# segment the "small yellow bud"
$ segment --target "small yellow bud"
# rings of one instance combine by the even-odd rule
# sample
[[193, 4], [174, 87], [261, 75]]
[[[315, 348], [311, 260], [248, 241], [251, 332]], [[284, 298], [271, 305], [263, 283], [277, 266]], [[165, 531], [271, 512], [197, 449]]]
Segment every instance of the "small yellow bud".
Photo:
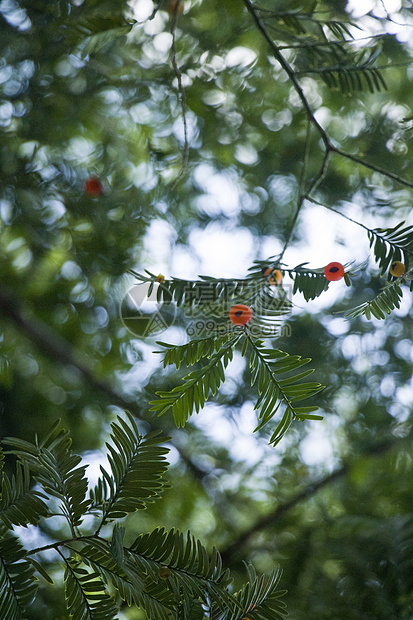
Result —
[[402, 262], [398, 261], [394, 261], [391, 265], [390, 270], [390, 274], [394, 276], [395, 277], [399, 277], [403, 275], [405, 273], [406, 269], [405, 265]]
[[156, 277], [156, 281], [159, 283], [163, 283], [165, 279], [165, 277], [161, 274], [160, 274]]

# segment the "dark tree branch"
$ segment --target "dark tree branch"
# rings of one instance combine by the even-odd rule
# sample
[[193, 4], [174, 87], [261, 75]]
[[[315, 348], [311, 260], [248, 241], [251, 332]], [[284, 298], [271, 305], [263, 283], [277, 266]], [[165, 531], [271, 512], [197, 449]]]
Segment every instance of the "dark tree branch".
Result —
[[104, 395], [114, 404], [130, 410], [137, 418], [144, 419], [139, 407], [133, 403], [128, 402], [120, 395], [106, 382], [101, 380], [94, 376], [90, 363], [85, 356], [81, 356], [60, 336], [46, 324], [33, 316], [29, 316], [23, 310], [17, 297], [2, 289], [0, 293], [0, 311], [6, 316], [13, 321], [15, 325], [35, 343], [42, 353], [64, 365], [74, 367], [83, 379], [91, 388]]
[[[347, 463], [322, 479], [310, 484], [286, 502], [278, 506], [271, 512], [260, 519], [252, 526], [247, 530], [241, 533], [225, 548], [220, 552], [224, 565], [230, 567], [242, 553], [245, 553], [244, 549], [248, 544], [255, 534], [270, 527], [274, 527], [281, 518], [289, 511], [308, 498], [313, 496], [321, 489], [346, 476], [351, 470], [353, 463]], [[368, 456], [377, 456], [385, 453], [407, 439], [407, 438], [395, 438], [387, 440], [373, 447], [362, 455], [361, 458]]]
[[171, 29], [172, 38], [171, 57], [172, 65], [176, 76], [181, 105], [182, 118], [184, 134], [184, 144], [182, 160], [182, 165], [177, 177], [173, 183], [172, 190], [173, 191], [185, 173], [189, 158], [189, 144], [188, 135], [187, 116], [186, 112], [187, 108], [185, 90], [183, 86], [181, 72], [177, 62], [176, 51], [176, 29], [178, 18], [179, 9], [183, 0], [176, 0], [173, 11]]
[[[141, 408], [134, 402], [129, 401], [115, 390], [109, 383], [96, 377], [86, 356], [82, 356], [70, 346], [70, 344], [46, 324], [35, 317], [24, 312], [19, 300], [15, 295], [2, 289], [0, 293], [0, 311], [3, 315], [12, 320], [16, 327], [32, 341], [46, 357], [66, 366], [74, 368], [80, 375], [88, 386], [101, 395], [105, 396], [110, 403], [127, 410], [137, 418], [150, 424], [152, 428], [162, 430], [154, 416], [151, 420], [146, 419], [142, 414]], [[179, 447], [175, 446], [179, 453], [182, 460], [187, 466], [197, 480], [201, 482], [211, 472], [203, 470], [193, 463], [189, 456]]]

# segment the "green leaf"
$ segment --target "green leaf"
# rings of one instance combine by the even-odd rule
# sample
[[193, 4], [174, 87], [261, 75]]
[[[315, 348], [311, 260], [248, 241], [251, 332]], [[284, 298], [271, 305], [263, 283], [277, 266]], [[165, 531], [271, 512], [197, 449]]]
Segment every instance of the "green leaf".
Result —
[[185, 536], [177, 530], [168, 531], [163, 528], [159, 528], [148, 534], [140, 535], [128, 549], [135, 561], [151, 569], [152, 574], [164, 567], [168, 567], [170, 574], [167, 579], [167, 585], [175, 595], [179, 603], [182, 593], [185, 598], [198, 598], [206, 603], [211, 599], [221, 610], [237, 607], [237, 601], [227, 592], [227, 587], [230, 581], [228, 571], [224, 571], [219, 553], [214, 548], [209, 555], [205, 548], [189, 533]]
[[[221, 347], [216, 353], [208, 355], [209, 362], [203, 366], [199, 370], [193, 371], [184, 377], [184, 383], [175, 387], [169, 391], [159, 391], [155, 393], [161, 398], [150, 402], [150, 411], [158, 411], [160, 416], [172, 408], [173, 415], [177, 427], [183, 427], [192, 414], [194, 409], [198, 412], [209, 398], [210, 394], [215, 395], [225, 378], [224, 370], [232, 359], [234, 347], [239, 340], [242, 334], [238, 334], [235, 338], [219, 340]], [[206, 344], [205, 350], [210, 351], [212, 342]], [[197, 341], [196, 347], [203, 347], [202, 341]], [[193, 357], [188, 356], [192, 362]]]
[[401, 277], [398, 279], [386, 285], [376, 297], [354, 308], [345, 314], [346, 317], [354, 318], [360, 315], [365, 316], [369, 321], [372, 315], [373, 316], [378, 319], [383, 319], [392, 312], [395, 308], [400, 308], [401, 300], [403, 293], [400, 284]]
[[19, 620], [26, 616], [25, 611], [34, 598], [38, 583], [34, 576], [34, 568], [31, 562], [27, 561], [25, 557], [26, 552], [18, 540], [13, 537], [8, 537], [0, 540], [0, 617], [3, 620]]
[[[409, 260], [413, 250], [413, 226], [402, 227], [405, 222], [401, 222], [394, 227], [386, 229], [384, 228], [378, 228], [372, 230], [368, 229], [368, 234], [370, 245], [373, 249], [375, 258], [380, 268], [382, 273], [386, 272], [390, 264], [395, 261], [402, 261], [406, 266], [407, 270], [409, 266]], [[392, 278], [391, 273], [388, 278]]]
[[[234, 298], [248, 299], [256, 294], [260, 287], [257, 287], [257, 282], [250, 278], [244, 279], [217, 279], [206, 276], [200, 276], [200, 280], [186, 280], [175, 278], [163, 281], [157, 292], [157, 298], [159, 302], [170, 303], [173, 301], [179, 306], [187, 307], [185, 308], [208, 306], [227, 307]], [[131, 270], [130, 273], [136, 277], [140, 282], [150, 282], [156, 280], [156, 276], [149, 273], [149, 277]], [[264, 283], [264, 277], [261, 282]]]
[[53, 585], [54, 583], [53, 579], [50, 576], [41, 564], [34, 559], [32, 558], [27, 558], [28, 562], [30, 562], [38, 573], [49, 583]]
[[[184, 280], [175, 278], [164, 281], [157, 291], [157, 302], [169, 303], [173, 301], [178, 305], [192, 311], [192, 316], [213, 318], [214, 326], [208, 331], [214, 331], [219, 325], [220, 335], [227, 322], [229, 331], [233, 331], [233, 326], [228, 324], [228, 314], [230, 307], [236, 303], [246, 304], [254, 308], [256, 316], [278, 316], [283, 315], [290, 311], [291, 305], [283, 288], [279, 286], [274, 289], [269, 286], [268, 279], [261, 272], [257, 272], [244, 279], [217, 279], [205, 276], [200, 276], [200, 280]], [[145, 276], [132, 270], [131, 273], [141, 282], [153, 282], [157, 278], [152, 274]]]
[[98, 573], [86, 571], [77, 560], [72, 558], [66, 561], [66, 567], [64, 576], [66, 603], [71, 616], [73, 620], [113, 620], [117, 614], [117, 609], [115, 603], [106, 591], [105, 586]]
[[47, 499], [47, 496], [39, 491], [30, 488], [30, 473], [27, 463], [17, 462], [16, 469], [16, 475], [10, 480], [4, 471], [2, 474], [2, 478], [0, 502], [0, 518], [9, 529], [14, 525], [26, 526], [29, 524], [37, 524], [40, 518], [47, 515], [49, 509], [42, 499]]
[[171, 612], [176, 604], [175, 597], [164, 584], [159, 585], [159, 566], [152, 562], [146, 561], [141, 557], [138, 561], [137, 556], [123, 548], [123, 562], [121, 566], [115, 561], [109, 545], [101, 540], [94, 539], [89, 542], [78, 552], [83, 561], [102, 577], [104, 582], [115, 588], [122, 599], [130, 606], [135, 604], [145, 610], [149, 617], [161, 620], [170, 620]]
[[123, 517], [127, 514], [146, 507], [147, 503], [152, 502], [159, 498], [166, 483], [162, 478], [168, 466], [165, 456], [170, 450], [159, 445], [170, 438], [161, 436], [159, 432], [150, 433], [145, 436], [141, 436], [133, 416], [128, 413], [126, 421], [118, 415], [117, 422], [112, 423], [111, 444], [106, 444], [109, 452], [108, 458], [111, 469], [110, 474], [101, 466], [102, 475], [91, 494], [93, 508], [102, 509], [103, 515], [101, 526], [107, 521]]
[[[259, 412], [258, 424], [254, 431], [260, 430], [275, 416], [281, 405], [286, 405], [281, 420], [272, 434], [269, 443], [276, 445], [285, 433], [294, 419], [304, 419], [302, 415], [318, 409], [317, 407], [303, 408], [295, 408], [295, 403], [313, 396], [325, 388], [320, 384], [316, 382], [297, 383], [302, 379], [311, 374], [312, 370], [294, 373], [299, 368], [308, 363], [311, 359], [304, 359], [299, 356], [291, 356], [283, 351], [265, 348], [261, 340], [255, 340], [249, 337], [249, 343], [252, 350], [250, 358], [251, 384], [257, 384], [259, 396], [255, 407]], [[320, 415], [310, 419], [322, 419]], [[280, 378], [287, 373], [287, 377]]]
[[59, 499], [61, 503], [61, 512], [66, 518], [72, 529], [79, 525], [83, 521], [83, 516], [90, 504], [90, 500], [85, 499], [88, 484], [85, 475], [86, 466], [78, 466], [82, 459], [70, 451], [71, 441], [68, 431], [61, 428], [59, 421], [53, 425], [51, 430], [42, 442], [33, 444], [14, 438], [6, 438], [3, 442], [15, 449], [7, 451], [17, 456], [34, 474], [37, 481], [48, 494]]
[[121, 566], [124, 562], [124, 551], [123, 544], [125, 533], [125, 527], [120, 527], [118, 523], [116, 523], [113, 530], [112, 535], [112, 540], [110, 546], [110, 551], [114, 560], [117, 564]]
[[328, 289], [329, 281], [325, 278], [324, 273], [315, 273], [314, 271], [306, 270], [298, 270], [294, 271], [290, 271], [290, 276], [294, 279], [293, 294], [298, 291], [302, 293], [306, 301], [312, 300], [319, 296]]
[[183, 345], [173, 345], [159, 341], [156, 343], [167, 350], [158, 353], [163, 353], [163, 364], [164, 368], [168, 365], [174, 364], [178, 370], [183, 362], [187, 367], [193, 365], [198, 362], [204, 357], [208, 358], [212, 356], [214, 352], [219, 351], [221, 348], [234, 335], [228, 334], [221, 337], [213, 336], [208, 338], [194, 339]]
[[257, 577], [254, 568], [248, 564], [248, 582], [235, 596], [239, 603], [242, 610], [241, 614], [235, 609], [232, 614], [227, 616], [228, 620], [238, 620], [241, 618], [247, 618], [253, 620], [281, 620], [287, 615], [286, 604], [279, 599], [286, 594], [286, 590], [277, 590], [281, 577], [281, 571], [275, 568], [268, 577], [265, 576]]
[[387, 89], [382, 70], [374, 66], [381, 50], [379, 45], [366, 49], [356, 49], [349, 39], [353, 38], [347, 24], [336, 21], [327, 21], [325, 26], [338, 40], [334, 41], [321, 37], [306, 46], [296, 46], [301, 51], [296, 61], [297, 67], [296, 76], [310, 75], [321, 78], [329, 88], [338, 89], [345, 93], [367, 90], [372, 93]]

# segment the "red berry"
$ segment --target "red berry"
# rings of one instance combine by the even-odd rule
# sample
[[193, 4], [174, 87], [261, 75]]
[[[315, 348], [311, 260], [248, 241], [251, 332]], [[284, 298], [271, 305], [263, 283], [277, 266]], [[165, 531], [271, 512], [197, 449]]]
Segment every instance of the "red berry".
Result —
[[85, 192], [88, 196], [95, 197], [99, 196], [103, 194], [103, 187], [101, 181], [96, 177], [89, 177], [85, 182]]
[[336, 281], [341, 279], [344, 275], [344, 268], [342, 264], [338, 262], [330, 262], [324, 269], [324, 274], [327, 280], [332, 281]]
[[243, 304], [236, 304], [230, 309], [229, 313], [229, 317], [232, 323], [239, 326], [244, 325], [250, 321], [252, 317], [252, 310], [247, 306]]

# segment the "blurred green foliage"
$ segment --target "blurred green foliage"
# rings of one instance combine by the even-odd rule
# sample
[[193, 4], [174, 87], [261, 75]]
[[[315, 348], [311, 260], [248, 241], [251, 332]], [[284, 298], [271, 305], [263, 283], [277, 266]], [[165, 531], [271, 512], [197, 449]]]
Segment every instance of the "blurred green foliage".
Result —
[[[175, 20], [167, 3], [115, 0], [0, 0], [0, 436], [30, 441], [45, 436], [58, 417], [70, 432], [74, 448], [94, 470], [110, 424], [122, 408], [130, 409], [143, 433], [158, 429], [171, 438], [170, 487], [160, 501], [125, 519], [132, 539], [157, 527], [189, 529], [208, 550], [218, 547], [238, 589], [245, 580], [245, 560], [263, 574], [281, 566], [289, 616], [296, 619], [399, 619], [412, 617], [413, 498], [412, 485], [412, 314], [408, 280], [402, 280], [403, 302], [382, 321], [360, 315], [345, 321], [343, 314], [376, 297], [387, 283], [388, 245], [374, 254], [369, 245], [370, 231], [411, 223], [413, 143], [412, 139], [411, 2], [403, 0], [394, 12], [379, 0], [351, 15], [354, 3], [298, 1], [185, 0]], [[288, 331], [268, 340], [268, 346], [312, 359], [313, 377], [328, 387], [311, 401], [321, 406], [324, 421], [296, 422], [275, 449], [264, 426], [255, 435], [257, 389], [252, 385], [248, 363], [236, 352], [223, 387], [183, 429], [176, 429], [171, 413], [158, 418], [147, 405], [157, 391], [168, 392], [180, 384], [186, 370], [162, 369], [155, 341], [170, 333], [141, 340], [124, 327], [118, 308], [135, 280], [129, 269], [190, 279], [200, 262], [194, 243], [197, 233], [211, 234], [210, 255], [220, 255], [214, 233], [218, 228], [235, 237], [240, 230], [252, 236], [251, 262], [279, 259], [284, 267], [284, 286], [293, 287], [287, 271], [301, 262], [322, 270], [315, 247], [308, 252], [313, 231], [323, 229], [326, 246], [349, 261], [371, 261], [353, 271], [349, 287], [338, 285], [308, 304], [300, 293], [294, 296]], [[53, 554], [44, 553], [40, 561], [56, 581], [53, 587], [43, 578], [27, 619], [67, 618], [60, 564]], [[15, 528], [25, 548], [33, 549], [63, 535], [58, 526], [40, 518], [38, 528]], [[238, 276], [248, 250], [242, 246], [231, 250], [232, 264], [222, 264], [222, 277]], [[188, 322], [184, 312], [178, 312], [170, 338], [183, 343]], [[103, 194], [90, 197], [84, 185], [90, 176], [101, 179]], [[120, 617], [132, 620], [146, 617], [134, 607], [123, 607]], [[14, 460], [9, 454], [3, 463], [6, 474], [14, 472]], [[407, 236], [402, 249], [410, 256], [413, 244]], [[280, 63], [277, 53], [282, 55], [296, 82]], [[182, 97], [189, 140], [185, 145]]]

